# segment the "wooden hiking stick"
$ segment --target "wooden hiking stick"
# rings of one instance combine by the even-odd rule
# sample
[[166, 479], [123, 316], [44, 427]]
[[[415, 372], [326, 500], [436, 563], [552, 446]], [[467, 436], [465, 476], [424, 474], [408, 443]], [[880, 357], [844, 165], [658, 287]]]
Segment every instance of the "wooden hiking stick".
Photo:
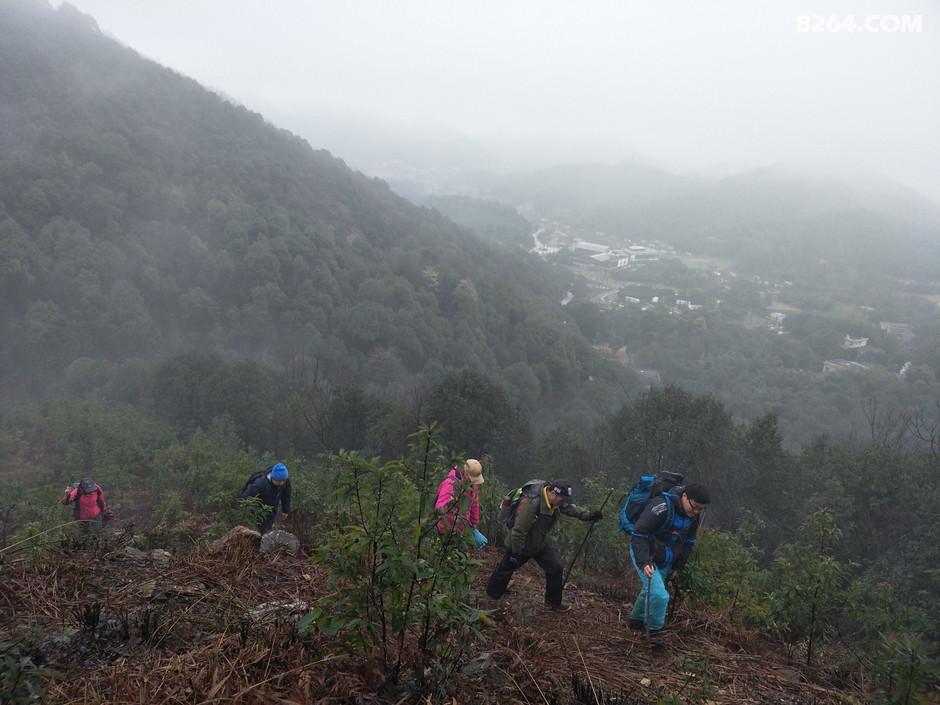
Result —
[[[570, 563], [568, 568], [563, 577], [563, 585], [566, 584], [571, 571], [581, 551], [584, 547], [592, 532], [596, 522], [591, 522], [591, 525]], [[599, 511], [602, 512], [614, 490], [612, 487], [609, 491], [607, 496], [601, 506]]]

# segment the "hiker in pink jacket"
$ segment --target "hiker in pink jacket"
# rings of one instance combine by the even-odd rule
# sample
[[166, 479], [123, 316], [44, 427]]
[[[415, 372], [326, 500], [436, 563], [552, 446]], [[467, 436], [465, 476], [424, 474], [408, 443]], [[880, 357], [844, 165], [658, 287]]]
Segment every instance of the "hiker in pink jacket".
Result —
[[472, 530], [472, 536], [476, 547], [481, 548], [487, 544], [487, 539], [476, 527], [480, 520], [479, 487], [484, 481], [482, 467], [477, 459], [468, 459], [462, 468], [455, 465], [439, 487], [435, 508], [443, 513], [437, 529], [443, 534]]
[[79, 483], [66, 487], [62, 501], [62, 505], [74, 504], [74, 519], [82, 522], [81, 527], [83, 535], [90, 533], [100, 534], [102, 530], [102, 519], [113, 519], [113, 514], [107, 507], [103, 491], [91, 478], [85, 478]]

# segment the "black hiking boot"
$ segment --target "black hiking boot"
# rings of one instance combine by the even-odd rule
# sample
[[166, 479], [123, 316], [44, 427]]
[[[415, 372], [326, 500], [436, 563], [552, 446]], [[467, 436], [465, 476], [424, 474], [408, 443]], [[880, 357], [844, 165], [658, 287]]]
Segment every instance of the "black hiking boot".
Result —
[[645, 631], [646, 629], [645, 623], [641, 620], [631, 618], [629, 622], [629, 629], [636, 631]]
[[649, 642], [651, 647], [658, 648], [664, 647], [664, 639], [661, 630], [652, 630], [649, 634]]
[[571, 610], [572, 606], [566, 603], [553, 604], [546, 602], [545, 607], [550, 610], [558, 612], [567, 612]]

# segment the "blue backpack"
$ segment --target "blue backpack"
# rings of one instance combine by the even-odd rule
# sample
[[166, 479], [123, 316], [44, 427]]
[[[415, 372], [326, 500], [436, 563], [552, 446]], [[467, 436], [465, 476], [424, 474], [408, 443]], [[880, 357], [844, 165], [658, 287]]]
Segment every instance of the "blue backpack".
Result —
[[670, 491], [682, 484], [684, 477], [681, 473], [662, 471], [653, 476], [642, 476], [626, 496], [626, 500], [620, 514], [620, 520], [617, 528], [617, 532], [631, 532], [643, 509], [652, 498], [662, 495], [666, 497], [668, 510], [663, 526], [672, 520], [674, 513], [674, 506], [670, 498]]

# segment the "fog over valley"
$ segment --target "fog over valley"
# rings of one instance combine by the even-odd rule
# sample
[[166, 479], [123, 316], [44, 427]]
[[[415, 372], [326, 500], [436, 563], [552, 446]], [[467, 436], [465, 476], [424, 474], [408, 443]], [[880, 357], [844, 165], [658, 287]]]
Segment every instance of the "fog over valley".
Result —
[[177, 0], [75, 0], [71, 4], [92, 16], [102, 30], [151, 58], [243, 104], [365, 172], [401, 179], [405, 168], [534, 168], [564, 162], [639, 160], [673, 172], [723, 175], [780, 161], [841, 172], [877, 171], [940, 202], [940, 32], [936, 5], [925, 0], [895, 3], [818, 0], [805, 6], [739, 0], [654, 2], [599, 0], [577, 4], [559, 0], [456, 2], [354, 0], [348, 2]]

